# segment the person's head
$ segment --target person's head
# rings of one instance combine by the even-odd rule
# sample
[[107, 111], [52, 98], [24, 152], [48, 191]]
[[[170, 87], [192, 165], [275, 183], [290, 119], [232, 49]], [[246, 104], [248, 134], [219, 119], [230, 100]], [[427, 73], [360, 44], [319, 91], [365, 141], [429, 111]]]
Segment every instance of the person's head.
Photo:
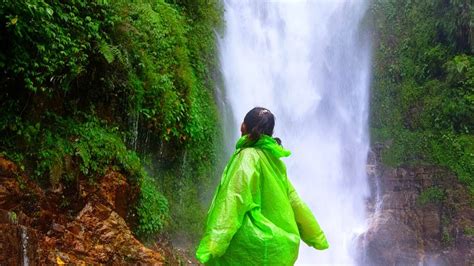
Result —
[[[255, 107], [247, 113], [241, 126], [241, 131], [242, 135], [248, 135], [248, 138], [253, 141], [258, 140], [262, 134], [268, 135], [272, 137], [275, 124], [275, 117], [268, 109], [261, 107]], [[275, 138], [280, 145], [281, 143], [280, 139]]]

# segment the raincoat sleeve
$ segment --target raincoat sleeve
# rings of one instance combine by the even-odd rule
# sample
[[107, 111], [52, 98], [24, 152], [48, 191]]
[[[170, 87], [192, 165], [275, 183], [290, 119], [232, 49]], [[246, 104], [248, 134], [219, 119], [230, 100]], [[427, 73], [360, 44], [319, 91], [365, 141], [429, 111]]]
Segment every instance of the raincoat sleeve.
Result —
[[253, 195], [258, 187], [258, 173], [256, 170], [256, 158], [244, 149], [232, 160], [225, 171], [220, 184], [213, 199], [208, 215], [205, 232], [196, 252], [196, 258], [202, 263], [206, 263], [212, 258], [223, 256], [231, 240], [241, 225], [246, 212], [257, 206], [254, 202]]
[[301, 199], [294, 188], [290, 181], [288, 181], [288, 190], [290, 202], [294, 213], [296, 222], [299, 230], [301, 239], [307, 244], [319, 250], [323, 250], [329, 247], [326, 237], [317, 221], [309, 208]]

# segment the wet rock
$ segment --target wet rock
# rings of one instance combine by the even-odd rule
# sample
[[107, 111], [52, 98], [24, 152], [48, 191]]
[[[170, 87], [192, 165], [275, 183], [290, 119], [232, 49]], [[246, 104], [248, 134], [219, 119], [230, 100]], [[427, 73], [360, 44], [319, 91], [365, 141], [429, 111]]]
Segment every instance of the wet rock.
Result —
[[161, 265], [166, 261], [161, 253], [146, 247], [135, 238], [124, 219], [128, 211], [128, 201], [130, 189], [125, 177], [117, 172], [110, 171], [95, 185], [82, 185], [83, 191], [75, 194], [81, 203], [73, 206], [81, 206], [73, 217], [74, 210], [62, 211], [60, 205], [65, 196], [61, 193], [67, 190], [46, 192], [20, 174], [14, 164], [0, 157], [0, 265], [21, 265], [25, 263], [32, 265], [49, 265], [60, 264], [83, 265], [111, 264], [118, 265], [131, 264], [154, 265]]
[[52, 226], [52, 230], [56, 231], [58, 233], [64, 233], [65, 229], [66, 228], [62, 225], [55, 223], [53, 223]]
[[38, 231], [20, 225], [6, 224], [0, 224], [0, 262], [4, 265], [36, 265], [36, 253], [38, 246]]
[[18, 167], [12, 162], [2, 157], [0, 157], [0, 177], [3, 177], [12, 178], [18, 175]]
[[[474, 210], [471, 205], [474, 200], [465, 186], [461, 184], [455, 175], [446, 169], [433, 166], [406, 166], [394, 168], [384, 167], [380, 162], [380, 146], [375, 146], [369, 155], [369, 162], [368, 174], [371, 187], [372, 196], [367, 203], [367, 208], [370, 214], [370, 221], [368, 230], [359, 239], [359, 244], [363, 251], [359, 259], [360, 265], [474, 265], [474, 236], [466, 232], [474, 227]], [[444, 193], [443, 199], [439, 200], [433, 199], [421, 204], [419, 198], [424, 191], [435, 187]]]
[[0, 205], [1, 207], [6, 209], [10, 209], [14, 207], [19, 204], [20, 192], [20, 186], [18, 182], [13, 178], [6, 179], [3, 175], [3, 177], [0, 181]]
[[69, 223], [67, 226], [68, 231], [69, 231], [75, 235], [79, 237], [81, 236], [84, 230], [82, 225], [81, 224], [73, 223]]
[[119, 173], [113, 171], [109, 171], [100, 181], [99, 192], [99, 196], [104, 199], [111, 207], [115, 211], [122, 217], [126, 217], [127, 212], [129, 207], [128, 205], [129, 187], [125, 177]]
[[433, 206], [429, 206], [431, 207], [424, 208], [422, 212], [418, 215], [421, 217], [422, 227], [422, 233], [429, 239], [434, 239], [438, 238], [441, 233], [440, 230], [441, 226], [441, 221], [438, 210]]

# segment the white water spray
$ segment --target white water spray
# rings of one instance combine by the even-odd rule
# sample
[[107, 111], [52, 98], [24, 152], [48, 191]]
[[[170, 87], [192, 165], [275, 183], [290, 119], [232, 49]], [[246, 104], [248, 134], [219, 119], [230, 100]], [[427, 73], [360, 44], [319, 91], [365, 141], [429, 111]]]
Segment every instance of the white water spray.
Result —
[[[226, 33], [220, 41], [220, 55], [226, 90], [226, 100], [230, 105], [235, 120], [228, 127], [237, 129], [247, 111], [256, 106], [268, 107], [277, 117], [275, 135], [282, 138], [284, 146], [294, 153], [286, 160], [289, 176], [302, 197], [310, 206], [328, 237], [330, 249], [322, 252], [311, 249], [302, 243], [298, 264], [355, 264], [357, 253], [354, 239], [366, 229], [365, 199], [368, 195], [366, 172], [366, 159], [369, 146], [368, 132], [368, 93], [370, 78], [370, 54], [369, 39], [360, 27], [368, 5], [362, 0], [290, 1], [263, 1], [225, 0]], [[226, 137], [236, 139], [239, 131], [235, 130], [235, 135]]]

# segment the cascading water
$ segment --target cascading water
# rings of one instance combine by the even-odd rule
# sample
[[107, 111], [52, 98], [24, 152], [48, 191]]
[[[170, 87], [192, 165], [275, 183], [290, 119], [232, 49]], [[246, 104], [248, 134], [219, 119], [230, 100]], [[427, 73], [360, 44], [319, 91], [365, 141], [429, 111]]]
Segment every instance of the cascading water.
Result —
[[27, 230], [26, 227], [22, 226], [20, 226], [21, 230], [21, 241], [22, 259], [22, 265], [25, 266], [29, 266], [28, 247], [28, 240], [29, 238], [27, 234]]
[[366, 175], [366, 159], [369, 146], [368, 131], [368, 94], [370, 78], [370, 39], [361, 26], [368, 5], [362, 0], [290, 1], [264, 1], [224, 0], [226, 31], [219, 44], [222, 69], [225, 84], [226, 100], [230, 105], [235, 120], [225, 126], [236, 129], [234, 135], [226, 138], [237, 139], [238, 128], [246, 112], [256, 105], [269, 108], [277, 117], [275, 135], [282, 138], [284, 145], [294, 153], [286, 161], [290, 178], [302, 197], [311, 208], [326, 234], [330, 243], [330, 249], [321, 253], [302, 244], [298, 264], [356, 264], [357, 253], [355, 239], [366, 227], [365, 200], [369, 194]]

